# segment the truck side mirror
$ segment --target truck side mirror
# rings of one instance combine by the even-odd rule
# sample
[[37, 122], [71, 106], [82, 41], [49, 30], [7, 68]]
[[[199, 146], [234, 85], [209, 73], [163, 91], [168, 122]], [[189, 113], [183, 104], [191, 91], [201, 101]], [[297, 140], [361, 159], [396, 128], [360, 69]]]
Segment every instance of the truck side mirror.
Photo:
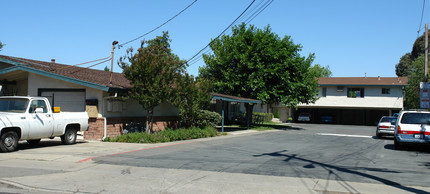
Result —
[[35, 111], [35, 113], [43, 113], [44, 112], [43, 108], [36, 108]]

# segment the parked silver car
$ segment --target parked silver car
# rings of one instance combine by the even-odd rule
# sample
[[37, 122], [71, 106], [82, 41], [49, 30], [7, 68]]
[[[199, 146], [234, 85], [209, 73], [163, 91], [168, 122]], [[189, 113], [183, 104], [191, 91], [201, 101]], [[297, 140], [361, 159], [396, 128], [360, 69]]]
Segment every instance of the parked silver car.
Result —
[[310, 119], [311, 117], [310, 113], [300, 113], [297, 120], [300, 122], [309, 122], [312, 120]]
[[394, 135], [394, 131], [396, 120], [397, 122], [397, 117], [389, 116], [383, 116], [377, 125], [376, 132], [376, 136], [377, 138], [381, 138], [384, 135]]

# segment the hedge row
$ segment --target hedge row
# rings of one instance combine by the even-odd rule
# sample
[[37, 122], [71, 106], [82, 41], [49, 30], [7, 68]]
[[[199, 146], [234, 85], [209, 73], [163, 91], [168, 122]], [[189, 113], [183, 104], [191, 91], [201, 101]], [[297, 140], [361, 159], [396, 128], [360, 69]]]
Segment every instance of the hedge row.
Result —
[[113, 138], [108, 138], [104, 141], [115, 142], [140, 143], [158, 143], [175, 141], [193, 139], [211, 137], [217, 136], [218, 134], [217, 130], [211, 127], [207, 127], [202, 129], [198, 128], [192, 128], [184, 129], [186, 128], [176, 129], [167, 129], [163, 131], [149, 134], [142, 132], [129, 133]]

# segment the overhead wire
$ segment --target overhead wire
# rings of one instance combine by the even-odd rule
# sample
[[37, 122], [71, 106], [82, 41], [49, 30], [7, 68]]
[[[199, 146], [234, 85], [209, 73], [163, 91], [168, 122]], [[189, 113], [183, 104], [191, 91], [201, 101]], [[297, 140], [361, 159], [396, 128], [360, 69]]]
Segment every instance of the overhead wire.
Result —
[[256, 0], [253, 0], [248, 6], [234, 21], [226, 28], [214, 39], [209, 42], [206, 46], [194, 55], [188, 60], [187, 59], [187, 63], [193, 59], [198, 55], [204, 50], [209, 47], [210, 44], [216, 39], [217, 39], [223, 34], [238, 20], [252, 5], [255, 1]]
[[103, 61], [92, 65], [84, 68], [81, 68], [75, 71], [74, 71], [70, 73], [75, 73], [81, 71], [85, 69], [88, 69], [94, 66], [107, 62], [111, 60], [113, 58], [109, 58]]
[[[119, 48], [125, 45], [141, 38], [151, 33], [160, 28], [171, 21], [175, 18], [181, 14], [199, 0], [194, 0], [193, 2], [183, 9], [178, 13], [165, 22], [153, 29], [142, 35], [138, 37], [128, 41], [122, 44], [118, 45], [118, 49]], [[103, 60], [106, 60], [101, 62], [79, 70], [72, 73], [75, 73], [84, 69], [88, 69], [89, 68], [106, 62], [110, 60], [111, 60], [112, 54], [107, 57], [99, 59], [86, 62], [77, 64], [70, 66], [63, 67], [55, 69], [54, 71], [60, 70], [64, 69], [81, 65], [95, 62]]]
[[421, 17], [419, 27], [417, 33], [417, 39], [419, 35], [421, 30], [422, 30], [421, 25], [422, 27], [422, 22], [425, 8], [425, 4], [426, 0], [423, 0], [423, 3]]
[[55, 71], [64, 69], [77, 66], [81, 65], [95, 62], [107, 59], [109, 58], [110, 61], [112, 55], [112, 54], [107, 57], [99, 59], [86, 62], [73, 65], [59, 68], [55, 69]]
[[118, 45], [118, 49], [119, 48], [127, 44], [137, 40], [151, 33], [160, 28], [171, 21], [172, 20], [174, 19], [181, 14], [195, 3], [199, 0], [194, 0], [194, 1], [178, 13], [169, 19], [165, 22], [153, 29], [142, 35], [138, 37], [121, 44]]
[[[268, 7], [275, 0], [264, 0], [262, 1], [261, 1], [254, 7], [248, 12], [244, 11], [245, 12], [247, 12], [241, 16], [240, 16], [228, 27], [225, 29], [230, 29], [231, 26], [238, 21], [241, 20], [245, 22], [245, 24], [248, 24], [254, 19]], [[208, 48], [208, 47], [214, 40], [219, 38], [221, 35], [225, 34], [226, 30], [224, 30], [217, 38], [213, 39], [210, 43], [191, 58], [187, 61], [188, 65], [191, 66], [195, 64], [199, 61], [203, 59], [203, 54], [207, 54], [213, 51]], [[234, 32], [230, 31], [227, 35], [231, 35]], [[246, 19], [242, 19], [243, 18], [247, 18]], [[200, 55], [198, 54], [203, 53]]]

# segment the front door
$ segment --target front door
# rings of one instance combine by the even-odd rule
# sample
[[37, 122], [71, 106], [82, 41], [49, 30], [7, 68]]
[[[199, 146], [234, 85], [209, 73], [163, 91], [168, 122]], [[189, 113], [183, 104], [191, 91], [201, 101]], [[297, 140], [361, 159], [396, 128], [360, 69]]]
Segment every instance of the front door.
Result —
[[[34, 100], [30, 102], [29, 116], [30, 114], [29, 121], [29, 137], [32, 139], [36, 139], [40, 138], [49, 137], [52, 135], [53, 131], [53, 117], [52, 113], [48, 109], [45, 101], [43, 100]], [[41, 110], [43, 110], [43, 112], [36, 112], [36, 109]]]

